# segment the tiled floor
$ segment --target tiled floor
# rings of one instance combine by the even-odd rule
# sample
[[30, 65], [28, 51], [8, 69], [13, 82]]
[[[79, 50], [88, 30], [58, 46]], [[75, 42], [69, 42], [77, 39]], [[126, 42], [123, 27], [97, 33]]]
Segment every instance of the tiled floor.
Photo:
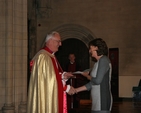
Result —
[[[137, 103], [136, 104], [135, 106], [134, 103], [131, 101], [126, 101], [122, 100], [124, 101], [114, 102], [113, 105], [111, 113], [141, 113], [141, 104]], [[90, 113], [91, 111], [91, 102], [88, 100], [81, 100], [80, 104], [80, 108], [75, 110], [73, 110], [70, 112], [68, 113]]]

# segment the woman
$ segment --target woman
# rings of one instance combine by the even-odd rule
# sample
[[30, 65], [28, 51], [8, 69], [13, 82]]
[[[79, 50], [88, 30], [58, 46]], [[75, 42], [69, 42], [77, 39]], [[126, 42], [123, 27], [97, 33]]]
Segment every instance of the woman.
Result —
[[93, 40], [89, 43], [89, 51], [92, 57], [93, 58], [95, 59], [95, 63], [90, 73], [88, 72], [83, 72], [82, 75], [86, 77], [91, 81], [85, 85], [75, 89], [77, 93], [83, 91], [87, 90], [91, 90], [92, 104], [91, 113], [110, 113], [112, 105], [112, 101], [111, 88], [110, 84], [111, 76], [111, 64], [109, 58], [107, 57], [108, 53], [108, 49], [107, 45], [104, 40], [100, 38], [97, 38]]

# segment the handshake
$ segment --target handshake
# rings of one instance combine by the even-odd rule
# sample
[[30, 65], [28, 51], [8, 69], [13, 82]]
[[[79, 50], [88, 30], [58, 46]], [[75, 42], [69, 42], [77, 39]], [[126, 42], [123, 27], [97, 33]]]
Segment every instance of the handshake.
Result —
[[[71, 86], [70, 85], [70, 89], [67, 93], [70, 95], [73, 95], [78, 93], [79, 92], [87, 90], [87, 89], [83, 84], [83, 86], [75, 88]], [[73, 77], [75, 76], [70, 73], [66, 72], [65, 74], [64, 72], [64, 79], [68, 79], [72, 77]], [[88, 74], [88, 72], [83, 73], [85, 72], [81, 73], [83, 76], [89, 76], [88, 78], [92, 76], [90, 76]], [[90, 78], [90, 79], [91, 79], [92, 78]]]
[[78, 93], [77, 88], [75, 88], [71, 86], [70, 85], [70, 89], [68, 93], [69, 95], [73, 95]]

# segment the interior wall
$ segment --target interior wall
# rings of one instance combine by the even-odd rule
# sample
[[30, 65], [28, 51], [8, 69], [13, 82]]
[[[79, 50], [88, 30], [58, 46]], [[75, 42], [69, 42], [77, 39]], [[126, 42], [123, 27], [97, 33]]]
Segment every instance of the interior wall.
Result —
[[[57, 28], [61, 26], [71, 24], [83, 26], [88, 29], [97, 37], [103, 38], [106, 41], [109, 48], [119, 48], [119, 76], [124, 78], [122, 79], [124, 82], [122, 82], [120, 78], [119, 83], [120, 96], [125, 97], [129, 97], [129, 95], [133, 92], [130, 90], [125, 91], [122, 86], [123, 86], [127, 87], [124, 89], [130, 89], [131, 87], [134, 83], [138, 83], [138, 79], [134, 79], [129, 82], [127, 82], [127, 81], [123, 76], [129, 77], [134, 77], [138, 76], [140, 79], [141, 77], [140, 69], [141, 65], [141, 43], [140, 45], [141, 39], [141, 32], [140, 34], [141, 28], [141, 14], [140, 16], [141, 10], [141, 1], [137, 0], [138, 1], [128, 0], [116, 0], [112, 1], [112, 0], [108, 1], [102, 0], [99, 1], [95, 0], [89, 0], [85, 1], [79, 0], [68, 0], [66, 1], [62, 0], [60, 1], [50, 0], [49, 5], [49, 7], [44, 4], [45, 8], [43, 10], [41, 3], [37, 9], [38, 12], [36, 16], [37, 18], [36, 29], [37, 27], [37, 50], [40, 48], [45, 37], [48, 32]], [[64, 32], [68, 34], [67, 29], [64, 29], [63, 33]], [[131, 85], [126, 85], [127, 83]], [[124, 95], [121, 94], [125, 92]], [[44, 0], [45, 2], [46, 4], [46, 0]], [[67, 35], [65, 35], [66, 39]]]
[[133, 97], [134, 92], [132, 90], [133, 87], [138, 87], [139, 81], [141, 78], [140, 76], [119, 76], [119, 96], [124, 98], [127, 97], [125, 98], [129, 98]]

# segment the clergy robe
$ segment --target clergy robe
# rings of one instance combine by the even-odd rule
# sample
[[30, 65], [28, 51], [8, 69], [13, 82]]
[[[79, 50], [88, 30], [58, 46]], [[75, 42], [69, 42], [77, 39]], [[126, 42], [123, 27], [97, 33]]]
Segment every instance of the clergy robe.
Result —
[[[63, 108], [64, 102], [63, 98], [64, 94], [64, 90], [63, 88], [61, 76], [59, 75], [59, 71], [56, 65], [55, 57], [45, 48], [44, 48], [37, 53], [32, 60], [32, 68], [30, 80], [29, 86], [28, 97], [27, 113], [62, 113], [67, 112], [66, 108]], [[63, 110], [64, 109], [66, 110]]]

